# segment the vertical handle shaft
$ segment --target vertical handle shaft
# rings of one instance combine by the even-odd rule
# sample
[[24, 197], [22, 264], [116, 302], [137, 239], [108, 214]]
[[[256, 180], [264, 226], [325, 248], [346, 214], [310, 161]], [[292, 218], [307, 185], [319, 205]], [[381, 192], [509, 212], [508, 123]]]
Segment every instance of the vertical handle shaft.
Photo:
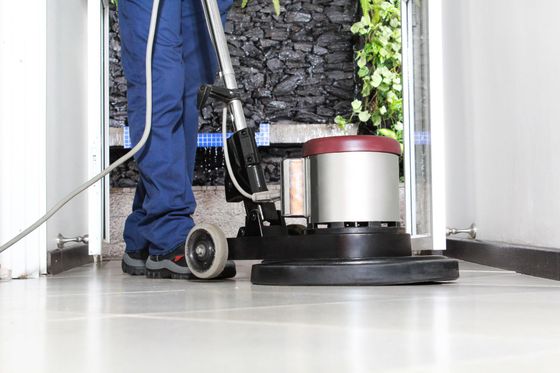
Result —
[[[226, 38], [222, 23], [220, 11], [216, 0], [201, 0], [209, 32], [215, 49], [221, 72], [226, 88], [234, 90], [238, 88], [229, 52]], [[234, 99], [229, 105], [234, 118], [234, 123], [236, 131], [247, 128], [246, 120], [241, 101]]]

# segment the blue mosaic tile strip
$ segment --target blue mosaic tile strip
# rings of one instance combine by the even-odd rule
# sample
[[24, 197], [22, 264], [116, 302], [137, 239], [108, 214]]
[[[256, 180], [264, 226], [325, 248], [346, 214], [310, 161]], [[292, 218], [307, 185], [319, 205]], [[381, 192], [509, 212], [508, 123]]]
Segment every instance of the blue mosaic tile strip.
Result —
[[125, 149], [133, 148], [131, 143], [129, 127], [128, 126], [124, 126], [126, 127], [123, 127], [123, 145]]
[[431, 143], [430, 133], [428, 132], [422, 131], [418, 131], [416, 132], [415, 133], [415, 144], [420, 145], [426, 145]]
[[[197, 147], [201, 148], [218, 147], [223, 147], [222, 137], [222, 133], [199, 133], [197, 140]], [[266, 122], [260, 124], [259, 130], [255, 135], [257, 146], [270, 146], [270, 123]], [[123, 146], [128, 149], [132, 147], [129, 130], [129, 126], [123, 127]], [[228, 133], [227, 137], [229, 138], [233, 133]]]

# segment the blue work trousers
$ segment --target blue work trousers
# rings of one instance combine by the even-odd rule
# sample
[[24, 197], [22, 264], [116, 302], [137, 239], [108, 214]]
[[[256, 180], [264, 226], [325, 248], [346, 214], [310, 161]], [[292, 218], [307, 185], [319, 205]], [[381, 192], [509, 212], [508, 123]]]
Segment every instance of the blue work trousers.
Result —
[[[215, 53], [209, 36], [200, 0], [161, 0], [153, 54], [153, 101], [152, 130], [148, 142], [136, 156], [140, 177], [133, 204], [133, 211], [125, 223], [124, 236], [127, 252], [149, 249], [150, 255], [165, 255], [173, 251], [183, 243], [194, 224], [192, 218], [196, 205], [192, 189], [195, 160], [198, 123], [198, 111], [196, 105], [196, 95], [201, 84], [210, 83], [215, 79], [217, 66]], [[137, 145], [144, 131], [145, 119], [145, 56], [152, 4], [152, 0], [119, 0], [119, 22], [122, 47], [122, 61], [128, 85], [128, 119], [132, 143]], [[223, 20], [233, 0], [217, 0]]]

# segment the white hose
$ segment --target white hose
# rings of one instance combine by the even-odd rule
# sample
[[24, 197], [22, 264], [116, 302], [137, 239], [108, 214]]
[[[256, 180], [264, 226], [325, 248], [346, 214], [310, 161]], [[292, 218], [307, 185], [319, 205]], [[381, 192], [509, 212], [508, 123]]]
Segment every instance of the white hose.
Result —
[[106, 168], [100, 173], [83, 184], [70, 193], [49, 210], [48, 212], [34, 223], [19, 234], [0, 247], [0, 254], [19, 241], [39, 227], [49, 219], [65, 205], [74, 198], [107, 175], [116, 168], [131, 158], [142, 149], [149, 137], [152, 125], [152, 64], [153, 46], [156, 29], [159, 6], [160, 0], [154, 0], [153, 2], [146, 51], [146, 57], [145, 61], [146, 67], [146, 109], [145, 126], [143, 134], [137, 145], [131, 149], [128, 153]]

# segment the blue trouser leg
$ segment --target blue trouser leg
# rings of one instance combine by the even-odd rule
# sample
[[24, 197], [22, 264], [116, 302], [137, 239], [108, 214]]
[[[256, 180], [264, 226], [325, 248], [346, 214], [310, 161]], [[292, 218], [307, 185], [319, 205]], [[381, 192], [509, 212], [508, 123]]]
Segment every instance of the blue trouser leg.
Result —
[[[132, 213], [126, 221], [124, 236], [128, 251], [139, 250], [149, 245], [151, 255], [164, 255], [183, 242], [192, 225], [191, 215], [196, 207], [191, 186], [194, 172], [198, 123], [198, 111], [196, 107], [196, 95], [200, 85], [214, 81], [216, 70], [216, 59], [207, 30], [200, 0], [162, 0], [153, 60], [154, 104], [153, 122], [160, 118], [159, 126], [153, 129], [149, 143], [136, 158], [140, 169], [141, 179], [136, 192]], [[145, 98], [144, 58], [151, 3], [147, 6], [140, 1], [121, 0], [119, 6], [123, 63], [128, 81], [129, 121], [133, 143], [139, 142], [144, 126]], [[233, 0], [218, 0], [224, 23], [227, 12]], [[174, 152], [175, 158], [168, 154]]]
[[[135, 236], [135, 239], [128, 239], [125, 243], [133, 249], [137, 241], [150, 242], [150, 255], [164, 255], [172, 251], [184, 241], [193, 224], [191, 216], [196, 206], [186, 162], [187, 147], [194, 144], [186, 144], [183, 125], [185, 74], [182, 55], [183, 41], [181, 30], [181, 18], [182, 2], [178, 0], [161, 0], [153, 57], [153, 101], [152, 132], [148, 142], [136, 157], [145, 193], [142, 208], [145, 212], [142, 218], [142, 212], [133, 212], [125, 227], [125, 238]], [[122, 52], [123, 65], [128, 84], [129, 122], [133, 144], [138, 142], [144, 130], [145, 110], [145, 50], [151, 12], [151, 2], [140, 0], [120, 0], [119, 5], [119, 22], [123, 47]]]
[[146, 194], [145, 190], [141, 177], [136, 188], [135, 194], [132, 207], [132, 213], [126, 218], [124, 233], [124, 239], [126, 243], [126, 252], [134, 252], [147, 249], [149, 248], [149, 242], [141, 233], [138, 228], [139, 223], [146, 217], [146, 212], [143, 207], [143, 204]]

